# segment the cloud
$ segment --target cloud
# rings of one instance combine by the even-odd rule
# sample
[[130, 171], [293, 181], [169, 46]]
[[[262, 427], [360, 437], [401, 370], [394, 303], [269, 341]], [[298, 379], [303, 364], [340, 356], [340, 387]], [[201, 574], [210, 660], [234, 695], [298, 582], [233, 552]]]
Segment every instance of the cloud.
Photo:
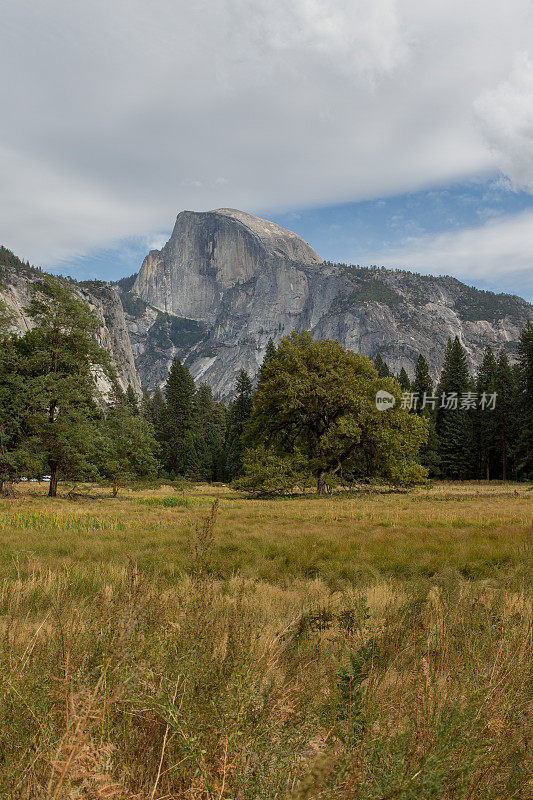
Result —
[[[296, 0], [292, 3], [278, 2], [269, 3], [271, 12], [258, 18], [267, 20], [266, 29], [267, 37], [272, 49], [292, 53], [296, 50], [315, 54], [334, 64], [339, 71], [349, 76], [362, 76], [372, 79], [380, 74], [391, 72], [406, 59], [408, 51], [407, 44], [401, 29], [395, 0], [374, 0], [370, 3], [365, 0]], [[255, 17], [257, 7], [246, 2], [245, 7]], [[244, 7], [244, 3], [239, 3], [240, 9]], [[261, 28], [261, 37], [265, 33]]]
[[514, 66], [508, 80], [502, 82], [494, 89], [486, 92], [476, 101], [475, 106], [483, 132], [489, 145], [495, 153], [502, 171], [510, 180], [515, 188], [533, 191], [533, 63], [526, 52], [516, 55]]
[[59, 261], [91, 246], [127, 235], [133, 225], [155, 227], [158, 218], [142, 204], [136, 203], [118, 193], [113, 194], [112, 188], [92, 181], [90, 175], [76, 174], [20, 151], [8, 149], [0, 144], [0, 174], [4, 177], [0, 201], [1, 215], [0, 229], [7, 245], [14, 239], [16, 252], [23, 257], [39, 261], [38, 255], [53, 254], [54, 259]]
[[[87, 4], [63, 0], [3, 0], [0, 94], [3, 121], [0, 130], [0, 240], [33, 261], [46, 264], [126, 237], [169, 228], [178, 210], [234, 206], [261, 213], [353, 200], [373, 199], [481, 173], [503, 164], [502, 151], [476, 121], [489, 101], [501, 103], [502, 81], [521, 87], [520, 80], [510, 75], [514, 54], [530, 49], [533, 30], [531, 0], [432, 0], [218, 0], [150, 0], [92, 0]], [[516, 102], [507, 113], [520, 113]], [[516, 180], [513, 164], [508, 173]]]
[[161, 250], [168, 240], [170, 235], [169, 231], [166, 232], [157, 234], [151, 234], [144, 237], [143, 238], [145, 242], [146, 252], [153, 250]]
[[504, 291], [521, 295], [533, 303], [533, 211], [526, 211], [508, 218], [457, 232], [449, 232], [435, 236], [416, 239], [393, 251], [382, 252], [376, 263], [408, 269], [426, 274], [446, 274], [495, 291]]

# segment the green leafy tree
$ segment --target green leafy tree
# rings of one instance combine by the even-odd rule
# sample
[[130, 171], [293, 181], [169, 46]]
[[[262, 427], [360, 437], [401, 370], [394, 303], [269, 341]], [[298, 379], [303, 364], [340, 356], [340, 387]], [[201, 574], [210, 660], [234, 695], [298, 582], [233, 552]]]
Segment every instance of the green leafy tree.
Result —
[[[376, 371], [369, 359], [346, 350], [335, 340], [314, 341], [308, 333], [293, 333], [279, 342], [276, 358], [266, 366], [255, 393], [253, 410], [248, 427], [247, 440], [251, 447], [261, 446], [279, 456], [295, 456], [305, 459], [306, 469], [315, 476], [318, 494], [325, 493], [327, 473], [340, 475], [344, 469], [354, 474], [370, 474], [398, 482], [409, 474], [409, 480], [424, 473], [413, 460], [427, 433], [425, 421], [400, 409], [401, 388], [394, 379], [379, 379]], [[377, 410], [376, 395], [381, 388], [395, 397], [395, 406], [385, 411]]]
[[289, 455], [281, 455], [260, 445], [256, 448], [246, 450], [243, 455], [243, 465], [242, 474], [232, 481], [232, 487], [251, 494], [266, 495], [277, 495], [289, 492], [297, 486], [306, 487], [313, 477], [308, 471], [305, 459], [300, 455], [294, 453]]

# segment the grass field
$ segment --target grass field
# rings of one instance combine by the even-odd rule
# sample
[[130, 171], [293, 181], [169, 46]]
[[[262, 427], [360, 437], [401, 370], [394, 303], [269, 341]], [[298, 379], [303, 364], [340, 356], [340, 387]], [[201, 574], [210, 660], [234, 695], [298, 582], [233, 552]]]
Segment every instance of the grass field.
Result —
[[0, 799], [5, 800], [172, 800], [255, 800], [321, 798], [376, 800], [507, 800], [532, 797], [531, 768], [531, 562], [533, 491], [525, 484], [441, 484], [400, 493], [375, 490], [318, 499], [247, 500], [223, 486], [124, 492], [116, 499], [94, 486], [88, 498], [48, 500], [45, 486], [19, 485], [17, 498], [0, 500]]

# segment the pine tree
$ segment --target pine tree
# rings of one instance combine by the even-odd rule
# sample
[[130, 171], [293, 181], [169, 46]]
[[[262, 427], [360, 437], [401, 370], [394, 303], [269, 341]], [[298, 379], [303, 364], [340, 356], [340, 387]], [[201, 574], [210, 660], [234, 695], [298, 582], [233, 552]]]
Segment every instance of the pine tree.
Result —
[[154, 425], [162, 425], [166, 412], [166, 404], [164, 396], [160, 387], [156, 386], [152, 400], [152, 412]]
[[438, 438], [438, 454], [442, 472], [444, 477], [465, 479], [471, 475], [473, 466], [473, 410], [461, 407], [462, 394], [474, 391], [475, 385], [469, 374], [466, 353], [457, 336], [453, 341], [448, 340], [445, 357], [438, 390], [438, 408], [436, 409], [435, 428]]
[[200, 479], [210, 481], [222, 478], [222, 466], [225, 431], [225, 410], [222, 404], [215, 402], [211, 388], [204, 383], [199, 386], [196, 395], [195, 402], [198, 420], [197, 450], [199, 463]]
[[159, 466], [157, 459], [158, 446], [155, 439], [153, 425], [136, 410], [132, 410], [131, 405], [123, 394], [118, 393], [115, 402], [108, 411], [102, 430], [102, 443], [100, 453], [100, 472], [113, 484], [113, 497], [116, 497], [120, 486], [137, 478], [154, 478], [157, 474]]
[[266, 348], [264, 357], [260, 368], [258, 372], [258, 380], [260, 380], [262, 375], [264, 371], [265, 366], [276, 357], [277, 350], [272, 338], [269, 338]]
[[453, 341], [448, 339], [442, 371], [439, 384], [439, 388], [444, 388], [448, 391], [454, 391], [458, 392], [465, 391], [468, 385], [470, 379], [467, 360], [466, 353], [457, 335]]
[[[36, 398], [33, 385], [27, 375], [28, 354], [25, 354], [24, 342], [14, 336], [0, 333], [0, 494], [10, 494], [9, 484], [23, 476], [32, 477], [42, 474], [39, 441], [32, 433], [30, 422], [39, 405], [35, 405]], [[4, 328], [7, 333], [8, 324]]]
[[499, 456], [499, 469], [502, 480], [507, 480], [513, 471], [512, 454], [515, 448], [516, 438], [516, 420], [514, 414], [514, 410], [516, 406], [516, 388], [515, 377], [506, 353], [502, 350], [499, 356], [495, 373], [495, 382], [496, 402], [494, 411], [488, 413], [494, 414], [497, 449]]
[[410, 390], [417, 395], [418, 401], [416, 407], [417, 413], [424, 413], [428, 416], [432, 406], [428, 404], [422, 409], [424, 397], [428, 398], [432, 396], [433, 390], [433, 383], [429, 373], [428, 363], [422, 354], [420, 354], [417, 361], [415, 371], [415, 377]]
[[[489, 408], [483, 408], [478, 404], [475, 416], [474, 430], [475, 434], [476, 464], [479, 477], [489, 480], [490, 478], [495, 476], [497, 452], [496, 445], [496, 423], [494, 411]], [[478, 374], [476, 388], [478, 399], [484, 394], [488, 396], [496, 392], [496, 377], [497, 363], [491, 348], [487, 346]]]
[[389, 368], [379, 352], [373, 360], [374, 366], [378, 373], [378, 377], [391, 377], [391, 373]]
[[128, 384], [125, 395], [126, 402], [129, 408], [131, 413], [135, 414], [139, 413], [139, 408], [137, 398], [131, 384]]
[[264, 362], [268, 363], [271, 360], [276, 357], [276, 351], [277, 353], [276, 347], [272, 338], [270, 337], [267, 343], [267, 345], [264, 358]]
[[440, 475], [438, 448], [438, 439], [435, 428], [436, 416], [435, 402], [431, 400], [433, 396], [433, 384], [426, 359], [420, 353], [415, 368], [415, 377], [411, 386], [411, 390], [417, 399], [414, 412], [427, 418], [428, 422], [428, 438], [426, 443], [421, 446], [419, 455], [420, 463], [429, 469], [431, 475]]
[[161, 389], [158, 385], [155, 390], [151, 403], [151, 416], [150, 421], [154, 428], [155, 436], [160, 448], [160, 457], [163, 467], [166, 472], [166, 459], [167, 455], [166, 440], [166, 402]]
[[41, 443], [44, 458], [50, 470], [49, 497], [56, 497], [59, 475], [93, 477], [97, 475], [98, 433], [101, 416], [97, 407], [98, 392], [93, 373], [95, 368], [102, 370], [112, 382], [116, 382], [108, 354], [99, 346], [95, 337], [100, 325], [96, 315], [83, 301], [76, 297], [64, 282], [47, 276], [41, 284], [35, 284], [35, 296], [28, 311], [36, 326], [22, 337], [21, 346], [26, 348], [28, 379], [32, 381], [32, 400], [34, 412], [29, 423]]
[[179, 460], [175, 474], [192, 481], [197, 481], [202, 479], [201, 466], [197, 443], [198, 441], [192, 429], [185, 431], [180, 445], [179, 456]]
[[243, 435], [252, 411], [253, 399], [253, 392], [252, 383], [246, 370], [241, 369], [238, 376], [235, 387], [235, 397], [229, 407], [227, 421], [225, 451], [225, 470], [227, 479], [231, 480], [242, 471], [242, 458], [244, 450]]
[[154, 422], [154, 412], [152, 400], [148, 391], [146, 389], [143, 393], [141, 400], [140, 411], [142, 415], [145, 419], [153, 424]]
[[199, 467], [197, 454], [195, 450], [195, 408], [194, 404], [195, 390], [194, 382], [190, 373], [177, 357], [173, 361], [165, 387], [165, 396], [166, 404], [163, 428], [164, 435], [163, 448], [164, 465], [168, 472], [188, 478], [193, 478], [197, 477]]
[[406, 370], [402, 367], [399, 374], [397, 378], [399, 384], [404, 392], [409, 392], [411, 389], [411, 383], [407, 374]]
[[516, 450], [516, 467], [518, 476], [533, 479], [533, 324], [529, 320], [521, 334], [518, 347], [518, 366], [517, 375], [518, 379], [517, 406], [516, 414], [519, 422], [518, 440]]
[[252, 397], [253, 395], [252, 382], [246, 370], [241, 369], [238, 376], [235, 387], [235, 394], [234, 407], [238, 421], [244, 427], [251, 413], [253, 401]]

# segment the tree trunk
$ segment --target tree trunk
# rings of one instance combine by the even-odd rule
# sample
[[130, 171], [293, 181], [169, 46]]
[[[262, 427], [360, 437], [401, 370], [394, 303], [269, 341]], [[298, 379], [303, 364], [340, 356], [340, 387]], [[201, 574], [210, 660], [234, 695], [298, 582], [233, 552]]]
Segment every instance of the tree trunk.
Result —
[[51, 474], [49, 487], [49, 491], [48, 496], [52, 498], [57, 497], [58, 475], [58, 463], [50, 463]]
[[323, 470], [319, 470], [317, 477], [317, 495], [326, 495], [326, 472]]

